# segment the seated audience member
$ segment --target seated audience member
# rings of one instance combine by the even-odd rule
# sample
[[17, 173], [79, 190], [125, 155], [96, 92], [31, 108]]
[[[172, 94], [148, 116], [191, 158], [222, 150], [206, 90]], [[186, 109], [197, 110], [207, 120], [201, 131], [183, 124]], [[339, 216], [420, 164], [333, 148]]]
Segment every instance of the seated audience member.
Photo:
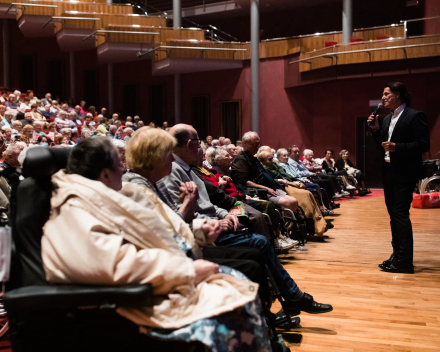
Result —
[[82, 116], [85, 116], [87, 112], [86, 106], [86, 102], [85, 100], [81, 100], [79, 103], [80, 107], [80, 113], [84, 115]]
[[119, 114], [118, 113], [113, 113], [112, 116], [113, 123], [114, 122], [116, 121], [119, 120]]
[[46, 134], [42, 131], [44, 123], [40, 121], [35, 121], [33, 125], [34, 129], [33, 133], [33, 137], [38, 136], [46, 136]]
[[286, 193], [298, 200], [298, 203], [304, 211], [306, 217], [314, 220], [315, 234], [321, 236], [324, 234], [327, 224], [323, 217], [320, 209], [310, 191], [306, 190], [304, 185], [296, 180], [291, 176], [285, 172], [285, 170], [274, 162], [272, 151], [263, 151], [258, 155], [258, 159], [264, 166], [274, 180], [285, 187]]
[[34, 129], [32, 125], [28, 124], [23, 127], [21, 137], [20, 136], [20, 141], [25, 143], [27, 146], [31, 143], [33, 143], [33, 135]]
[[118, 152], [119, 158], [124, 167], [124, 174], [126, 171], [126, 155], [125, 157], [126, 149], [126, 142], [125, 142], [122, 140], [115, 139], [111, 139], [112, 144], [116, 147]]
[[218, 139], [214, 139], [213, 141], [212, 139], [211, 145], [213, 148], [220, 147], [221, 145]]
[[[76, 124], [72, 121], [69, 118], [69, 113], [63, 110], [60, 110], [60, 112], [54, 121], [56, 125], [57, 132], [59, 132], [64, 128], [72, 128], [70, 129], [76, 128]], [[66, 104], [65, 104], [66, 106], [68, 105]]]
[[340, 176], [344, 184], [344, 187], [348, 190], [353, 190], [356, 188], [355, 187], [349, 184], [347, 177], [347, 172], [344, 170], [337, 170], [335, 167], [335, 162], [333, 158], [333, 150], [331, 149], [326, 149], [325, 153], [325, 157], [323, 158], [322, 167], [327, 173], [337, 175], [335, 176]]
[[128, 122], [133, 123], [133, 118], [131, 116], [127, 116], [126, 119], [126, 126]]
[[[178, 241], [177, 237], [187, 240], [191, 245], [192, 235], [188, 226], [151, 192], [143, 187], [130, 183], [122, 184], [121, 178], [124, 170], [116, 149], [107, 138], [92, 138], [84, 141], [71, 152], [66, 171], [62, 170], [51, 177], [57, 191], [52, 194], [52, 213], [45, 226], [42, 241], [42, 257], [48, 282], [117, 285], [151, 283], [156, 297], [154, 307], [120, 308], [117, 312], [137, 324], [150, 327], [145, 333], [152, 335], [165, 329], [172, 332], [173, 339], [179, 340], [183, 339], [198, 340], [214, 350], [220, 350], [234, 342], [242, 348], [263, 352], [270, 350], [265, 322], [261, 315], [261, 307], [256, 299], [256, 285], [248, 281], [218, 272], [233, 272], [228, 268], [221, 268], [216, 264], [192, 257], [183, 241]], [[224, 332], [218, 333], [220, 326]], [[73, 224], [66, 228], [66, 224]]]
[[6, 108], [14, 110], [17, 110], [18, 106], [17, 101], [16, 103], [16, 98], [14, 94], [10, 94], [8, 98], [8, 99], [5, 104]]
[[47, 147], [49, 146], [48, 142], [48, 138], [46, 136], [40, 135], [37, 140], [36, 144], [41, 146], [43, 147]]
[[211, 147], [212, 145], [213, 137], [211, 136], [207, 136], [206, 138], [205, 149], [207, 149]]
[[48, 105], [50, 106], [52, 104], [51, 93], [46, 93], [45, 96], [45, 98], [41, 99], [41, 104], [44, 106]]
[[90, 106], [86, 112], [86, 113], [84, 116], [88, 114], [89, 112], [92, 116], [92, 122], [96, 123], [97, 121], [98, 123], [98, 118], [97, 120], [98, 114], [96, 110], [96, 107], [94, 106]]
[[[223, 191], [230, 196], [234, 197], [256, 209], [263, 213], [265, 213], [270, 217], [274, 231], [278, 239], [277, 244], [281, 247], [285, 247], [292, 243], [281, 238], [281, 234], [279, 226], [279, 218], [275, 211], [274, 205], [271, 202], [263, 200], [256, 200], [251, 197], [248, 189], [234, 182], [229, 174], [229, 170], [234, 158], [222, 148], [212, 148], [212, 152], [210, 155], [210, 162], [213, 166], [208, 170], [214, 174], [217, 179], [223, 178], [225, 182]], [[226, 178], [222, 177], [224, 176], [229, 176]]]
[[0, 104], [0, 121], [2, 121], [5, 117], [6, 108], [5, 105]]
[[68, 128], [63, 128], [61, 131], [61, 135], [68, 140], [67, 144], [70, 146], [74, 146], [76, 145], [75, 142], [72, 141], [72, 129]]
[[[270, 235], [266, 222], [262, 213], [236, 198], [227, 194], [224, 189], [230, 187], [229, 176], [218, 176], [218, 177], [203, 166], [203, 150], [199, 147], [196, 165], [191, 163], [191, 171], [199, 177], [199, 179], [203, 181], [211, 203], [221, 208], [226, 210], [230, 213], [238, 208], [241, 212], [238, 217], [240, 223], [254, 232], [263, 235], [269, 240], [274, 236]], [[289, 239], [292, 247], [297, 244]], [[211, 170], [217, 174], [218, 174], [215, 170]]]
[[21, 103], [21, 98], [20, 100], [21, 92], [19, 90], [15, 90], [13, 94], [14, 94], [15, 98], [15, 100], [17, 103], [17, 104]]
[[211, 161], [211, 157], [212, 153], [217, 149], [213, 147], [210, 147], [206, 149], [205, 154], [205, 161], [204, 159], [203, 164], [206, 168], [211, 169], [212, 167]]
[[87, 113], [85, 116], [84, 123], [82, 126], [81, 131], [85, 131], [84, 130], [88, 131], [92, 135], [96, 132], [96, 128], [91, 124], [93, 121], [93, 117], [91, 113]]
[[80, 120], [84, 119], [85, 115], [86, 114], [81, 111], [82, 109], [83, 108], [79, 105], [76, 105], [74, 109], [74, 119], [78, 119]]
[[4, 126], [1, 129], [3, 136], [3, 140], [6, 145], [9, 145], [12, 141], [12, 128]]
[[231, 169], [238, 183], [246, 187], [250, 187], [254, 188], [267, 190], [267, 197], [269, 201], [281, 207], [291, 209], [292, 211], [296, 211], [298, 204], [296, 199], [287, 195], [287, 193], [281, 189], [280, 185], [274, 181], [261, 164], [254, 156], [257, 152], [260, 146], [260, 139], [257, 133], [251, 131], [246, 133], [245, 133], [242, 139], [243, 143], [243, 150], [234, 160]]
[[108, 120], [105, 118], [104, 118], [97, 128], [97, 136], [106, 136], [108, 132]]
[[56, 143], [57, 145], [69, 147], [69, 144], [70, 140], [66, 137], [60, 134], [56, 138]]
[[[319, 185], [321, 189], [325, 189], [325, 193], [330, 201], [334, 196], [333, 188], [328, 180], [322, 179], [317, 177], [304, 166], [300, 159], [300, 151], [297, 146], [293, 145], [292, 147], [288, 148], [288, 153], [289, 157], [287, 163], [290, 167], [291, 171], [296, 174], [296, 177], [306, 178], [311, 181]], [[328, 209], [332, 209], [331, 208], [330, 204], [325, 204]]]
[[22, 125], [21, 121], [17, 120], [12, 122], [12, 134], [14, 139], [14, 136], [19, 136], [21, 134], [22, 130]]
[[167, 128], [169, 128], [168, 122], [166, 121], [164, 121], [162, 127], [163, 130], [167, 130]]
[[144, 127], [144, 122], [142, 121], [138, 121], [137, 124], [137, 128], [141, 128]]
[[222, 145], [226, 147], [232, 143], [230, 139], [229, 138], [225, 138], [222, 142]]
[[149, 125], [149, 127], [154, 128], [156, 128], [156, 126], [154, 122], [150, 122]]
[[0, 109], [4, 108], [3, 109], [4, 113], [3, 118], [1, 121], [1, 126], [4, 127], [12, 127], [12, 119], [14, 115], [12, 111], [4, 111], [5, 107], [2, 105], [0, 105]]
[[55, 139], [59, 134], [56, 130], [56, 126], [55, 122], [52, 122], [48, 124], [48, 131], [47, 135], [53, 140], [51, 141], [55, 141]]
[[133, 122], [133, 127], [132, 127], [135, 132], [138, 128], [138, 123], [140, 120], [140, 118], [137, 114], [135, 117], [134, 115]]
[[225, 137], [224, 136], [220, 136], [218, 140], [219, 141], [218, 146], [223, 146], [224, 144], [223, 143], [225, 139]]
[[234, 158], [239, 154], [239, 152], [235, 145], [231, 143], [229, 144], [225, 147], [225, 148], [228, 153]]
[[7, 97], [8, 95], [6, 90], [2, 90], [0, 96], [0, 104], [5, 104], [7, 100]]
[[107, 133], [107, 137], [120, 140], [124, 140], [123, 139], [121, 136], [119, 130], [118, 132], [118, 127], [115, 125], [110, 125], [108, 135]]
[[[26, 112], [24, 115], [24, 119], [21, 120], [22, 126], [24, 127], [26, 125], [33, 125], [33, 117], [31, 113], [30, 112]], [[18, 120], [18, 116], [17, 114], [17, 118]]]
[[242, 141], [241, 140], [237, 140], [236, 145], [238, 147], [242, 147]]
[[23, 101], [19, 105], [18, 103], [17, 114], [21, 115], [30, 112], [31, 108], [30, 106], [30, 102], [29, 98], [25, 97]]
[[77, 138], [75, 142], [77, 144], [81, 142], [83, 140], [88, 139], [86, 138], [91, 138], [93, 136], [91, 132], [89, 132], [91, 131], [87, 129], [85, 130], [81, 130], [81, 137]]
[[21, 167], [18, 157], [24, 148], [20, 145], [16, 143], [13, 143], [4, 150], [2, 145], [3, 153], [3, 161], [0, 165], [0, 170], [10, 169], [11, 172], [6, 173], [4, 177], [9, 186], [9, 190], [5, 190], [4, 187], [1, 187], [2, 190], [8, 198], [10, 195], [10, 187], [16, 184], [20, 181], [20, 172], [16, 169]]
[[320, 178], [328, 180], [332, 186], [334, 193], [334, 197], [338, 198], [344, 195], [348, 195], [347, 191], [343, 193], [336, 177], [337, 176], [325, 174], [322, 173], [322, 166], [314, 161], [314, 155], [313, 151], [309, 149], [305, 149], [303, 153], [305, 159], [302, 162], [306, 168], [316, 176], [320, 177]]
[[364, 174], [360, 170], [356, 169], [355, 165], [349, 160], [349, 150], [342, 150], [340, 153], [340, 158], [336, 161], [335, 166], [338, 170], [346, 170], [347, 174], [352, 176], [356, 178], [360, 185], [359, 195], [366, 195], [372, 192], [367, 189]]
[[294, 311], [296, 309], [317, 314], [328, 312], [334, 309], [329, 305], [316, 303], [310, 295], [302, 292], [280, 263], [270, 242], [262, 235], [249, 233], [244, 236], [241, 232], [237, 232], [239, 222], [235, 215], [231, 215], [225, 210], [217, 207], [210, 202], [204, 183], [190, 170], [190, 165], [196, 163], [197, 159], [200, 140], [196, 131], [191, 125], [179, 124], [172, 127], [169, 133], [176, 138], [177, 143], [173, 150], [172, 173], [156, 183], [160, 187], [166, 188], [176, 205], [181, 206], [180, 189], [182, 183], [194, 181], [199, 192], [196, 211], [194, 215], [196, 219], [221, 219], [222, 232], [214, 243], [218, 246], [233, 247], [241, 246], [260, 249], [264, 258], [264, 262], [268, 267], [282, 295], [286, 302], [285, 307]]
[[128, 143], [132, 137], [134, 131], [133, 130], [131, 127], [127, 127], [126, 129], [125, 127], [124, 133], [127, 135], [124, 137], [124, 141]]
[[48, 104], [44, 106], [44, 111], [42, 112], [42, 116], [48, 121], [50, 121], [50, 118], [52, 118], [56, 116], [56, 114], [50, 110], [51, 105]]
[[39, 113], [37, 109], [38, 109], [38, 105], [36, 104], [32, 104], [31, 107], [31, 111], [32, 117], [34, 121], [45, 121], [46, 119]]

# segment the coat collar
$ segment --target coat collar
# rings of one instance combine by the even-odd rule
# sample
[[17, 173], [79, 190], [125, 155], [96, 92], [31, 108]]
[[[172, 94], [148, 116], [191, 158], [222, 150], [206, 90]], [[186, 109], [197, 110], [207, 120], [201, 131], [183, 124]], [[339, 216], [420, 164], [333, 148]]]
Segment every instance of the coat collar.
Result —
[[[393, 141], [393, 138], [396, 134], [396, 132], [402, 124], [402, 121], [405, 119], [408, 112], [409, 107], [406, 106], [399, 118], [397, 122], [395, 127], [394, 128], [392, 135], [390, 139], [390, 141]], [[391, 121], [391, 116], [390, 119], [389, 121]], [[388, 126], [389, 128], [389, 123]]]

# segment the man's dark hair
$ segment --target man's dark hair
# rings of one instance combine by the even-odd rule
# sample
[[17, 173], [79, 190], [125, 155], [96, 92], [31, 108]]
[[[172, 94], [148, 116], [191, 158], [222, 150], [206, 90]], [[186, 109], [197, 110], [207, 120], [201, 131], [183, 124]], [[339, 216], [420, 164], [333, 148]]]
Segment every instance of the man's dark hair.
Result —
[[399, 93], [400, 97], [400, 100], [404, 103], [409, 107], [411, 103], [411, 98], [409, 93], [405, 85], [399, 82], [392, 82], [387, 84], [386, 84], [384, 88], [388, 88], [394, 93]]
[[69, 156], [67, 166], [67, 174], [77, 174], [92, 180], [97, 180], [104, 169], [113, 169], [114, 165], [113, 154], [115, 149], [111, 141], [106, 138], [89, 138], [82, 141], [76, 146], [73, 149]]
[[175, 131], [173, 135], [177, 140], [177, 147], [182, 147], [186, 146], [188, 141], [190, 138], [190, 134], [188, 130], [183, 128], [180, 128]]
[[334, 152], [332, 149], [329, 148], [325, 150], [324, 157], [327, 153], [327, 151], [330, 151], [333, 156]]
[[292, 152], [293, 147], [294, 148], [299, 148], [295, 145], [290, 146], [292, 147], [287, 148], [288, 154], [290, 156]]

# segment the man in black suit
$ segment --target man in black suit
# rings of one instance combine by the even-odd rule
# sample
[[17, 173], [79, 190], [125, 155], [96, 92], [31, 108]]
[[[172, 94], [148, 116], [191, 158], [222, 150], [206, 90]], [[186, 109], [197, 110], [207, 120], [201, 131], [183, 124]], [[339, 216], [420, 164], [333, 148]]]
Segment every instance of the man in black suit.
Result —
[[413, 258], [413, 235], [409, 212], [416, 182], [424, 177], [422, 153], [430, 150], [430, 138], [426, 115], [422, 112], [410, 108], [410, 96], [405, 86], [399, 82], [386, 84], [383, 94], [384, 107], [391, 110], [391, 114], [385, 117], [382, 127], [379, 128], [378, 119], [372, 114], [368, 119], [375, 140], [380, 149], [385, 152], [383, 166], [384, 188], [385, 201], [391, 221], [392, 241], [393, 253], [390, 258], [378, 266], [384, 271], [399, 273], [414, 273]]

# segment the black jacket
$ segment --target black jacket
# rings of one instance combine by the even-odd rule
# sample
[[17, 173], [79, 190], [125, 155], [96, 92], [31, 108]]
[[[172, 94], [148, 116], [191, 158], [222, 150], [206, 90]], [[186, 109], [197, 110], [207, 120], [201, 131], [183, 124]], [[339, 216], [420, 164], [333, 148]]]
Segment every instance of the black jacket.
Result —
[[[383, 161], [384, 167], [389, 167], [394, 173], [397, 180], [404, 182], [415, 182], [425, 177], [423, 165], [422, 153], [430, 150], [430, 138], [426, 115], [422, 112], [416, 110], [406, 106], [394, 128], [390, 142], [396, 143], [396, 150], [390, 153], [390, 163]], [[378, 147], [384, 156], [385, 153], [381, 143], [388, 140], [388, 132], [391, 119], [391, 114], [385, 117], [382, 127], [372, 133]]]
[[[345, 170], [345, 163], [341, 156], [337, 161], [336, 161], [334, 166], [338, 171]], [[351, 167], [355, 168], [355, 166], [348, 158], [347, 160], [347, 164]]]

